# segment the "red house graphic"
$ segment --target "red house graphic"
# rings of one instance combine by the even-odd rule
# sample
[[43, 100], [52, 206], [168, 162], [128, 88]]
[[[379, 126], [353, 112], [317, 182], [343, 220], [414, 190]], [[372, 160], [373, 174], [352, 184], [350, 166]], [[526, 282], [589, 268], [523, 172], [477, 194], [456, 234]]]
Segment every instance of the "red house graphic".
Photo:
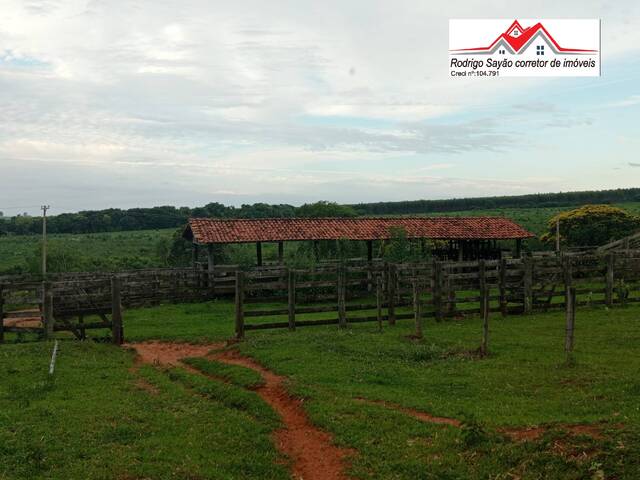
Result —
[[545, 55], [546, 46], [557, 55], [592, 55], [597, 53], [597, 50], [593, 50], [569, 48], [565, 48], [559, 45], [553, 37], [540, 22], [524, 29], [516, 19], [507, 30], [501, 34], [487, 47], [481, 47], [451, 50], [451, 53], [455, 55], [476, 54], [506, 54], [507, 52], [518, 55], [524, 53], [530, 46], [535, 45], [537, 55]]

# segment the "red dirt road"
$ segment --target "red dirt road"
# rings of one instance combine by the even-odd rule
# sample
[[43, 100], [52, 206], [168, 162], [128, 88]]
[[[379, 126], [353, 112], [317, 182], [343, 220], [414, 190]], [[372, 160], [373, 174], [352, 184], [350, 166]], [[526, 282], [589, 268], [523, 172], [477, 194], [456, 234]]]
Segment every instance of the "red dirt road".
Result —
[[[314, 426], [308, 419], [300, 400], [290, 397], [284, 386], [285, 378], [277, 375], [252, 360], [242, 356], [235, 351], [227, 351], [212, 353], [209, 357], [224, 363], [246, 367], [261, 374], [265, 382], [263, 386], [255, 390], [281, 417], [285, 427], [274, 432], [274, 438], [277, 448], [292, 460], [292, 475], [295, 480], [344, 480], [348, 479], [344, 472], [346, 464], [346, 458], [352, 451], [339, 448], [332, 444], [332, 439], [330, 435]], [[157, 365], [180, 365], [180, 359], [188, 357], [207, 356], [211, 351], [223, 348], [224, 344], [197, 345], [173, 343], [150, 342], [124, 345], [127, 347], [135, 349], [141, 362]]]

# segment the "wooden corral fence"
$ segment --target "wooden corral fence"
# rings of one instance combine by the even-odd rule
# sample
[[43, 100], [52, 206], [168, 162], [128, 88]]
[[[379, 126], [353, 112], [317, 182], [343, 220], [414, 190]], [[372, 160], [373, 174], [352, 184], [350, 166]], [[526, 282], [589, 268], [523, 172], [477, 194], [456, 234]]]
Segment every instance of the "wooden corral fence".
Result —
[[[15, 283], [10, 285], [0, 284], [0, 343], [4, 342], [6, 332], [19, 334], [34, 333], [45, 339], [53, 336], [54, 332], [65, 331], [71, 332], [79, 339], [86, 339], [86, 330], [99, 329], [111, 329], [111, 341], [116, 344], [123, 344], [124, 338], [121, 297], [122, 280], [117, 277], [99, 279], [70, 282]], [[97, 321], [85, 321], [86, 317], [98, 317]]]
[[[304, 326], [336, 324], [343, 327], [350, 323], [387, 321], [393, 325], [397, 319], [415, 319], [417, 335], [421, 335], [423, 318], [433, 317], [437, 320], [474, 314], [487, 316], [492, 312], [506, 316], [566, 307], [570, 290], [575, 292], [575, 307], [598, 304], [611, 306], [640, 301], [640, 251], [603, 255], [550, 256], [480, 261], [401, 264], [366, 264], [358, 266], [335, 266], [318, 269], [281, 269], [279, 276], [272, 269], [269, 282], [265, 282], [261, 271], [236, 271], [235, 308], [236, 335], [241, 339], [247, 330], [286, 328], [292, 330]], [[277, 308], [260, 306], [252, 309], [252, 303], [267, 302], [282, 302], [284, 306]], [[325, 313], [321, 318], [299, 319], [299, 315]]]

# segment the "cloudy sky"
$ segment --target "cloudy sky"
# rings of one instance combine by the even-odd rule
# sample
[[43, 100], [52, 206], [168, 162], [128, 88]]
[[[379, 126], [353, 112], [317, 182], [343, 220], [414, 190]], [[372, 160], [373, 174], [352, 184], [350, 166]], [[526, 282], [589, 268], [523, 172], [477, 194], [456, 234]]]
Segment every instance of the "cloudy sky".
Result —
[[[239, 205], [258, 201], [295, 204], [322, 199], [349, 202], [458, 197], [640, 186], [640, 3], [636, 0], [544, 0], [538, 1], [504, 0], [429, 2], [422, 0], [257, 1], [133, 0], [2, 0], [0, 7], [0, 212], [36, 212], [41, 203], [51, 203], [53, 213], [97, 208], [166, 205], [198, 205], [213, 201]], [[598, 78], [512, 78], [460, 80], [448, 77], [448, 18], [602, 18], [602, 76]]]

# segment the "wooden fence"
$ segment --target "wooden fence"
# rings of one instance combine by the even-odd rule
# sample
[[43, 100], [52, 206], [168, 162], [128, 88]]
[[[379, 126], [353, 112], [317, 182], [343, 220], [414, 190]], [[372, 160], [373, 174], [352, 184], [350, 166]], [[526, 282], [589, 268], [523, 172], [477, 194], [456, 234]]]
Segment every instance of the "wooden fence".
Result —
[[[487, 315], [493, 311], [502, 315], [529, 313], [565, 307], [570, 289], [576, 293], [576, 306], [601, 304], [611, 306], [640, 301], [640, 251], [600, 255], [526, 257], [519, 259], [506, 259], [485, 261], [400, 264], [375, 264], [355, 266], [336, 266], [313, 270], [281, 269], [277, 279], [264, 282], [260, 271], [236, 272], [236, 335], [241, 339], [247, 330], [286, 328], [292, 330], [304, 326], [336, 324], [343, 327], [350, 323], [387, 321], [393, 325], [397, 319], [416, 319], [418, 334], [421, 327], [417, 319], [433, 317], [437, 320], [474, 314]], [[251, 303], [262, 302], [267, 298], [263, 289], [267, 289], [273, 296], [270, 301], [284, 303], [281, 308], [251, 308]], [[322, 318], [298, 319], [298, 315], [325, 314]]]
[[[6, 333], [15, 333], [19, 334], [34, 333], [43, 338], [51, 338], [56, 331], [70, 331], [79, 339], [86, 339], [86, 330], [99, 329], [111, 329], [111, 341], [116, 344], [122, 344], [124, 340], [121, 294], [122, 280], [116, 276], [104, 280], [98, 279], [79, 281], [71, 291], [69, 281], [62, 284], [49, 282], [35, 283], [15, 283], [8, 285], [0, 285], [0, 343], [4, 342]], [[97, 321], [86, 322], [84, 317], [98, 317]]]

